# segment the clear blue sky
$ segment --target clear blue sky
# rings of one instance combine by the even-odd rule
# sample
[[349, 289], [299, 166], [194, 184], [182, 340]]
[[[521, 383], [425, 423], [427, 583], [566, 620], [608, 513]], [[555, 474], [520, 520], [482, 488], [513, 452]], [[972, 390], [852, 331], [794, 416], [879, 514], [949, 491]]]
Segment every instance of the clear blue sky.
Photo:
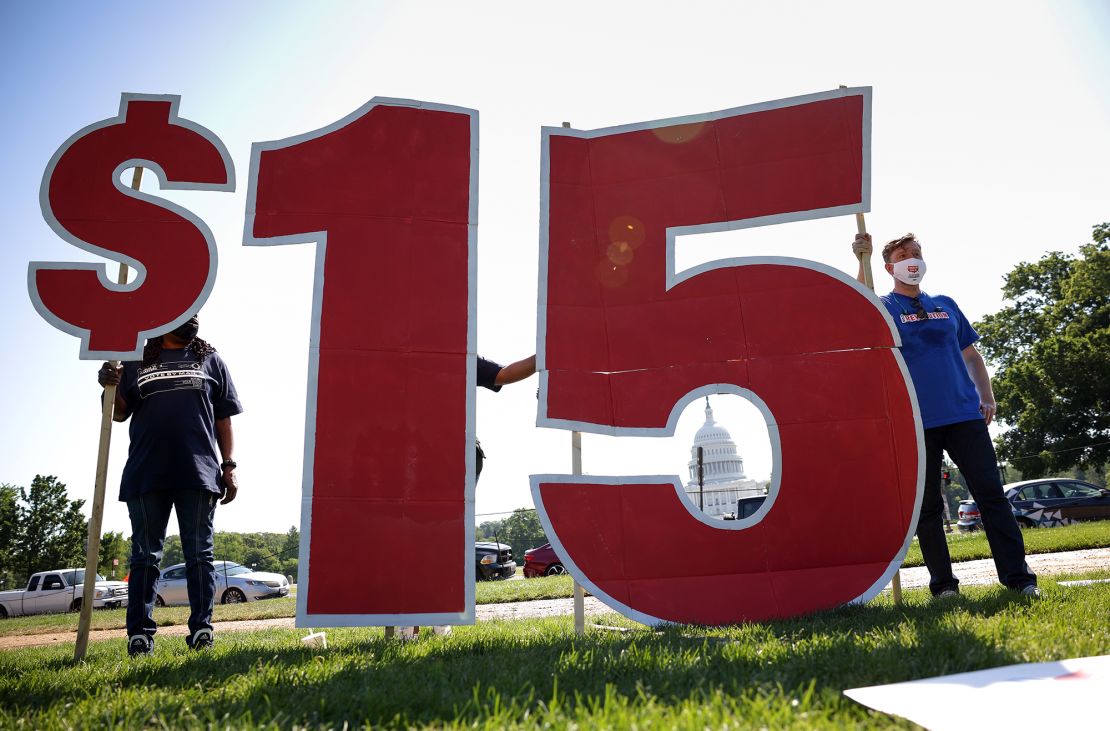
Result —
[[[478, 351], [502, 362], [534, 352], [540, 127], [568, 121], [584, 129], [708, 111], [848, 85], [874, 86], [873, 195], [869, 226], [879, 239], [914, 230], [923, 239], [930, 268], [925, 289], [955, 295], [973, 320], [999, 308], [1001, 277], [1017, 263], [1052, 249], [1071, 251], [1088, 239], [1091, 225], [1110, 219], [1110, 10], [1105, 2], [1084, 2], [946, 2], [912, 5], [876, 2], [564, 3], [102, 3], [7, 2], [0, 7], [0, 82], [5, 102], [0, 147], [4, 184], [0, 213], [6, 224], [0, 302], [6, 320], [0, 350], [6, 384], [0, 443], [0, 482], [27, 484], [36, 472], [59, 475], [75, 497], [91, 497], [99, 414], [94, 364], [77, 361], [78, 341], [46, 325], [30, 306], [25, 283], [28, 260], [90, 260], [54, 236], [43, 221], [36, 201], [43, 168], [57, 147], [80, 127], [115, 114], [121, 91], [182, 94], [181, 114], [216, 132], [232, 152], [240, 184], [236, 193], [166, 193], [208, 221], [220, 245], [220, 278], [202, 317], [202, 334], [222, 351], [236, 377], [248, 412], [235, 419], [243, 490], [238, 501], [217, 515], [219, 530], [283, 530], [298, 523], [312, 247], [248, 248], [240, 246], [250, 143], [308, 131], [339, 118], [376, 95], [422, 99], [477, 108], [481, 115]], [[496, 394], [478, 393], [478, 432], [490, 455], [476, 499], [479, 514], [529, 505], [528, 473], [569, 471], [569, 434], [535, 428], [535, 381]], [[855, 228], [850, 218], [684, 240], [678, 266], [741, 253], [788, 253], [854, 271], [848, 247]], [[585, 438], [585, 469], [595, 474], [681, 474], [702, 407], [689, 408], [672, 440]], [[737, 437], [751, 476], [766, 479], [770, 461], [764, 428], [735, 397], [720, 397], [716, 415]], [[116, 427], [105, 529], [129, 532], [125, 509], [113, 500], [127, 445], [126, 429]]]

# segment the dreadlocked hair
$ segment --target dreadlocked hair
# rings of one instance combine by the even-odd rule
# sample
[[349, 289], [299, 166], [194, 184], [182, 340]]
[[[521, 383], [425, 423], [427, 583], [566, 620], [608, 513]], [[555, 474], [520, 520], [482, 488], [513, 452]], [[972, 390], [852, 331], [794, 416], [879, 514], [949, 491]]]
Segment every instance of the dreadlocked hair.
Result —
[[[163, 346], [163, 338], [160, 336], [155, 338], [149, 339], [144, 349], [142, 364], [143, 367], [148, 367], [154, 364], [158, 359]], [[216, 348], [206, 341], [196, 336], [186, 345], [186, 349], [191, 349], [197, 359], [197, 363], [203, 363], [208, 356], [216, 352]]]

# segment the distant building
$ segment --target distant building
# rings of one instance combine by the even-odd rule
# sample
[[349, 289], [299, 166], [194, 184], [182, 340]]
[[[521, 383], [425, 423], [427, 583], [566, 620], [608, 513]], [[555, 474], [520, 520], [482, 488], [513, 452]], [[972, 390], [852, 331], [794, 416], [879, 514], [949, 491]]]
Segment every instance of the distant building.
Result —
[[695, 507], [699, 505], [698, 462], [698, 447], [702, 447], [704, 475], [700, 500], [703, 510], [708, 516], [722, 518], [727, 513], [735, 513], [738, 498], [765, 495], [763, 485], [746, 477], [742, 458], [728, 430], [716, 422], [707, 396], [705, 412], [706, 422], [696, 433], [691, 452], [691, 458], [688, 464], [690, 479], [685, 489]]

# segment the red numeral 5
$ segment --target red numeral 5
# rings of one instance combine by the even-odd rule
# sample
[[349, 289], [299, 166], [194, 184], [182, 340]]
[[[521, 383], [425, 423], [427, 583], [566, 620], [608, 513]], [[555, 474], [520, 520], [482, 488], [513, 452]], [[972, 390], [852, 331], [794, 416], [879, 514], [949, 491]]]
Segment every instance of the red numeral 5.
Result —
[[[891, 319], [874, 296], [847, 276], [817, 263], [782, 257], [747, 257], [703, 266], [677, 277], [672, 270], [676, 234], [779, 223], [863, 211], [867, 208], [869, 89], [821, 94], [697, 117], [588, 132], [545, 129], [542, 217], [540, 329], [541, 425], [623, 435], [670, 435], [682, 406], [705, 393], [728, 392], [752, 396], [766, 414], [777, 457], [771, 497], [755, 517], [728, 525], [691, 510], [671, 478], [533, 476], [533, 496], [550, 539], [578, 579], [610, 605], [639, 620], [717, 624], [797, 614], [875, 595], [897, 567], [911, 536], [921, 481], [916, 405]], [[865, 505], [868, 529], [855, 530]]]

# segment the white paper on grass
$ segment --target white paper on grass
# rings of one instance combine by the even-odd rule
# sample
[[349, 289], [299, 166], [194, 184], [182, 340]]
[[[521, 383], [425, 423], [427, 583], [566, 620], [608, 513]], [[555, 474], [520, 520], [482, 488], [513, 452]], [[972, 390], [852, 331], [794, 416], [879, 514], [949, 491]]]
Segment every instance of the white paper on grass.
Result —
[[1012, 731], [1020, 729], [1099, 729], [1103, 731], [1108, 728], [1105, 700], [1110, 693], [1110, 655], [1053, 662], [1022, 664], [893, 684], [845, 690], [845, 695], [866, 706], [882, 712], [903, 717], [933, 731], [975, 728], [1002, 728]]

